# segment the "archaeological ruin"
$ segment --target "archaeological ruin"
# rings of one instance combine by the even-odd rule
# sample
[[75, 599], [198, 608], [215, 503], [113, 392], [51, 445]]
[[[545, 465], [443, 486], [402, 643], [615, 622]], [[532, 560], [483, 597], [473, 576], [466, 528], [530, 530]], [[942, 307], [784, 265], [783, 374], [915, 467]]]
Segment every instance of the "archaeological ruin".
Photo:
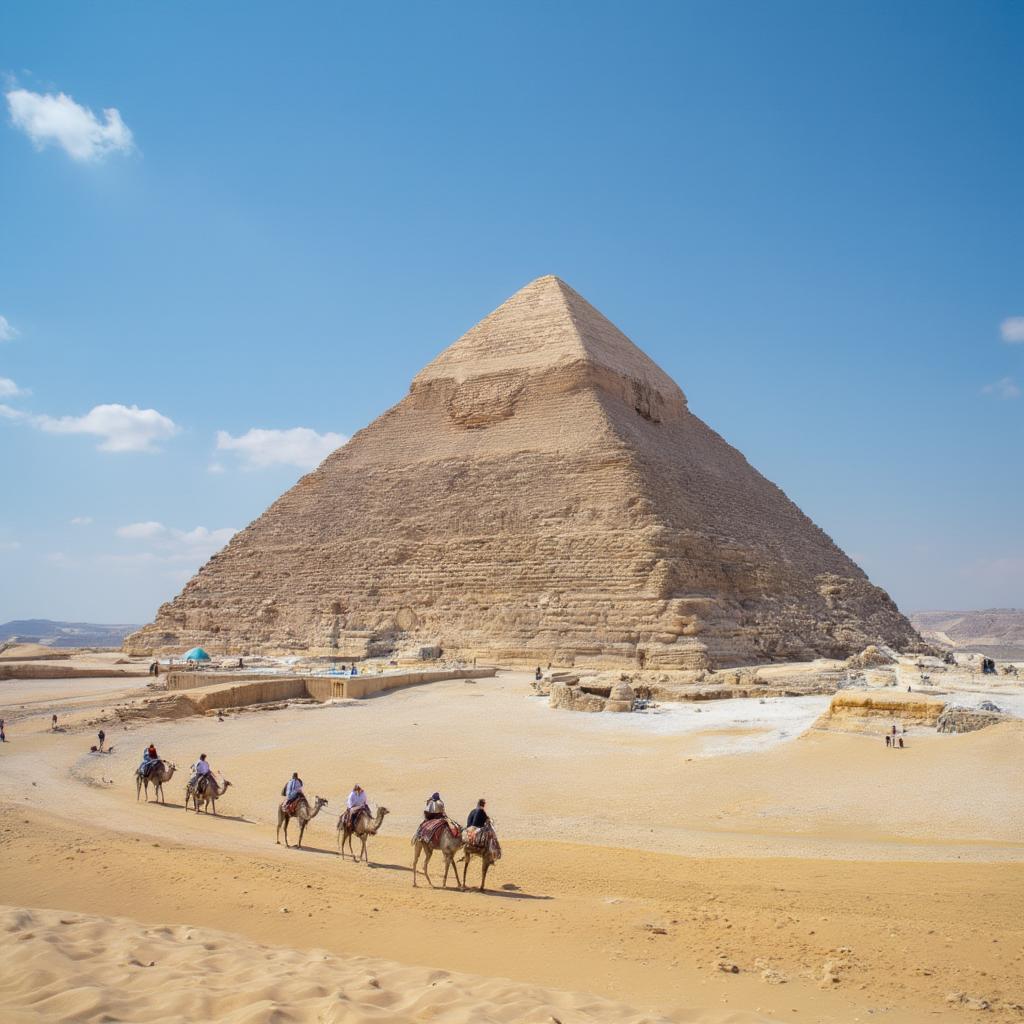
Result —
[[212, 653], [288, 653], [356, 658], [426, 648], [457, 658], [503, 664], [694, 669], [857, 654], [870, 643], [915, 650], [921, 640], [890, 598], [772, 483], [690, 411], [681, 389], [614, 325], [562, 280], [548, 275], [527, 285], [433, 360], [415, 377], [406, 396], [295, 484], [203, 567], [151, 623], [129, 637], [125, 648], [136, 653], [177, 650], [199, 644]]

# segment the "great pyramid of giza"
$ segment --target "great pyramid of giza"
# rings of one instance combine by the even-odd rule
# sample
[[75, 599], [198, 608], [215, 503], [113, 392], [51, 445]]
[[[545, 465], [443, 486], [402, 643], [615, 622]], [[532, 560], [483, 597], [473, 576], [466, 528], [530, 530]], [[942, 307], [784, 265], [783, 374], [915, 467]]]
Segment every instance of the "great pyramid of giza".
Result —
[[773, 484], [689, 410], [681, 389], [617, 328], [562, 280], [547, 275], [528, 284], [417, 374], [407, 396], [304, 477], [199, 570], [182, 592], [126, 643], [130, 650], [168, 650], [200, 644], [213, 653], [283, 652], [356, 656], [439, 644], [448, 655], [505, 662], [704, 668], [772, 660], [849, 655], [874, 642], [905, 649], [921, 642], [893, 601]]

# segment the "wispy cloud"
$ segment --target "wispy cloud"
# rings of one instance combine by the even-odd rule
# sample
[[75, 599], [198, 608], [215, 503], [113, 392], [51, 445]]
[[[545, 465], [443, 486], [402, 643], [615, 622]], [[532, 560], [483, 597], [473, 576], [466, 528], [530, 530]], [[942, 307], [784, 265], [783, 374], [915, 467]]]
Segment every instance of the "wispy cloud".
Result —
[[12, 420], [21, 420], [27, 418], [27, 414], [23, 412], [5, 404], [0, 404], [0, 417]]
[[1018, 399], [1022, 393], [1020, 386], [1010, 377], [1004, 377], [992, 384], [987, 385], [981, 389], [982, 394], [989, 395], [1002, 400]]
[[1020, 343], [1024, 343], [1024, 316], [1015, 316], [1004, 319], [1000, 326], [1000, 333], [1003, 341], [1010, 344]]
[[106, 404], [96, 406], [82, 417], [66, 416], [57, 418], [45, 415], [30, 417], [32, 424], [43, 431], [56, 434], [85, 434], [103, 438], [97, 449], [109, 452], [158, 452], [157, 442], [167, 440], [179, 432], [179, 427], [169, 418], [152, 409], [139, 409], [136, 405]]
[[207, 472], [212, 475], [217, 475], [225, 473], [225, 468], [223, 464], [217, 461], [212, 461], [207, 467]]
[[15, 551], [21, 549], [21, 542], [14, 540], [10, 540], [8, 541], [0, 541], [0, 553]]
[[115, 532], [122, 539], [140, 542], [135, 550], [101, 554], [96, 559], [99, 564], [124, 569], [137, 569], [145, 567], [172, 567], [177, 575], [187, 578], [208, 558], [227, 544], [237, 531], [230, 527], [214, 529], [198, 526], [190, 530], [169, 527], [157, 521], [146, 521], [119, 527]]
[[133, 135], [114, 107], [104, 109], [102, 121], [88, 108], [77, 103], [67, 93], [41, 94], [22, 89], [11, 89], [5, 94], [12, 123], [29, 137], [38, 150], [50, 145], [60, 146], [73, 159], [80, 162], [95, 162], [114, 152], [128, 153], [134, 148]]
[[31, 390], [19, 388], [12, 379], [0, 377], [0, 397], [8, 398], [21, 396], [25, 396], [31, 394]]
[[12, 341], [19, 333], [4, 316], [0, 315], [0, 342]]
[[89, 516], [75, 516], [70, 519], [70, 524], [77, 526], [84, 526], [92, 524], [94, 520]]
[[243, 467], [247, 469], [260, 469], [278, 465], [289, 465], [304, 469], [312, 469], [331, 453], [347, 441], [345, 436], [335, 433], [320, 434], [309, 428], [298, 427], [284, 430], [254, 428], [236, 438], [226, 431], [218, 431], [216, 447], [218, 451], [234, 452], [242, 461]]
[[165, 534], [168, 528], [161, 523], [154, 521], [147, 521], [130, 524], [117, 528], [116, 532], [118, 536], [127, 539], [150, 539]]

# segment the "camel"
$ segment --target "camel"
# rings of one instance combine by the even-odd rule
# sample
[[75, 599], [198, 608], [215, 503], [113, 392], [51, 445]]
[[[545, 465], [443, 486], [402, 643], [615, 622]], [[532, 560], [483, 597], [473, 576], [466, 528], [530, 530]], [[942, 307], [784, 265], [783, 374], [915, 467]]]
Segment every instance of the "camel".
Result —
[[[190, 783], [186, 786], [184, 804], [186, 812], [191, 798], [196, 813], [199, 813], [201, 803], [208, 814], [211, 805], [216, 816], [216, 799], [224, 796], [228, 787], [233, 783], [226, 779], [222, 787], [218, 786], [217, 781], [211, 774], [198, 779], [195, 787]], [[208, 780], [204, 786], [203, 778]]]
[[446, 889], [449, 870], [454, 868], [456, 880], [460, 888], [464, 888], [464, 880], [460, 882], [458, 867], [453, 858], [464, 843], [461, 827], [457, 836], [453, 835], [446, 821], [446, 827], [438, 831], [436, 841], [429, 843], [419, 838], [419, 830], [414, 836], [412, 842], [414, 849], [413, 874], [413, 886], [417, 887], [417, 866], [421, 851], [424, 855], [423, 873], [431, 887], [435, 887], [429, 876], [427, 869], [434, 850], [440, 850], [444, 858], [445, 870], [442, 886]]
[[[338, 835], [338, 849], [344, 859], [345, 842], [348, 841], [349, 851], [355, 861], [361, 860], [368, 861], [366, 850], [368, 837], [376, 835], [383, 821], [384, 816], [390, 813], [386, 807], [380, 806], [374, 819], [371, 821], [368, 814], [360, 814], [353, 825], [346, 826], [344, 814], [339, 818], [337, 827]], [[355, 856], [352, 843], [353, 834], [361, 839], [361, 853], [359, 857]]]
[[468, 864], [473, 857], [480, 857], [482, 864], [482, 876], [479, 891], [484, 893], [487, 872], [496, 859], [492, 853], [490, 843], [488, 842], [483, 846], [464, 844], [463, 849], [463, 882], [464, 888], [468, 877]]
[[315, 808], [311, 811], [307, 800], [303, 794], [293, 814], [286, 813], [283, 805], [279, 805], [276, 842], [280, 845], [280, 834], [282, 823], [284, 827], [285, 846], [289, 846], [287, 835], [290, 818], [294, 816], [300, 821], [300, 830], [297, 848], [301, 848], [302, 839], [305, 829], [310, 821], [318, 814], [323, 807], [328, 805], [328, 800], [320, 796], [315, 796]]
[[145, 787], [147, 803], [148, 801], [148, 788], [151, 782], [154, 786], [156, 799], [164, 804], [163, 784], [170, 781], [176, 769], [175, 764], [161, 759], [151, 770], [148, 776], [143, 776], [137, 769], [136, 774], [137, 802], [141, 791]]

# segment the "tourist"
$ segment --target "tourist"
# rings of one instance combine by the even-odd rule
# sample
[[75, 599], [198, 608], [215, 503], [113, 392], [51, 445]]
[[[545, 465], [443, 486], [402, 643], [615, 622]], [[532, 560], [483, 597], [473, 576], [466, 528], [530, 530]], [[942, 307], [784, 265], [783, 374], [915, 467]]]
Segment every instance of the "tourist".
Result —
[[357, 666], [353, 663], [350, 670], [350, 676], [355, 677], [358, 673]]
[[56, 713], [52, 714], [51, 727], [52, 732], [57, 730], [58, 717]]
[[[149, 746], [144, 750], [142, 761], [137, 772], [146, 779], [159, 760], [155, 745], [151, 742]], [[101, 731], [100, 736], [102, 742], [103, 734]]]
[[282, 791], [282, 795], [285, 799], [285, 805], [291, 804], [301, 798], [304, 798], [303, 783], [297, 772], [293, 772], [291, 779], [286, 784]]
[[105, 733], [103, 729], [100, 729], [97, 734], [99, 747], [98, 745], [99, 752], [103, 752], [104, 748], [105, 738]]
[[537, 666], [535, 670], [535, 680], [540, 681], [542, 678], [542, 671], [540, 666]]
[[898, 744], [900, 749], [904, 749], [904, 739], [902, 735], [898, 738]]
[[212, 775], [212, 770], [206, 759], [207, 755], [202, 753], [198, 761], [192, 768], [193, 774], [187, 787], [198, 793], [201, 780], [205, 780]]
[[0, 742], [6, 742], [5, 725], [5, 720], [0, 717]]
[[891, 745], [891, 738], [890, 734], [886, 733], [885, 738], [885, 744], [888, 749]]
[[424, 820], [430, 820], [441, 819], [447, 817], [444, 803], [439, 793], [435, 791], [429, 799], [426, 804], [424, 812]]
[[349, 827], [354, 825], [359, 815], [364, 813], [369, 814], [368, 799], [366, 793], [359, 784], [354, 784], [352, 790], [347, 799], [344, 815], [344, 824]]
[[484, 798], [480, 798], [475, 808], [470, 813], [467, 820], [467, 827], [484, 828], [490, 825], [490, 819], [485, 808], [487, 803]]

